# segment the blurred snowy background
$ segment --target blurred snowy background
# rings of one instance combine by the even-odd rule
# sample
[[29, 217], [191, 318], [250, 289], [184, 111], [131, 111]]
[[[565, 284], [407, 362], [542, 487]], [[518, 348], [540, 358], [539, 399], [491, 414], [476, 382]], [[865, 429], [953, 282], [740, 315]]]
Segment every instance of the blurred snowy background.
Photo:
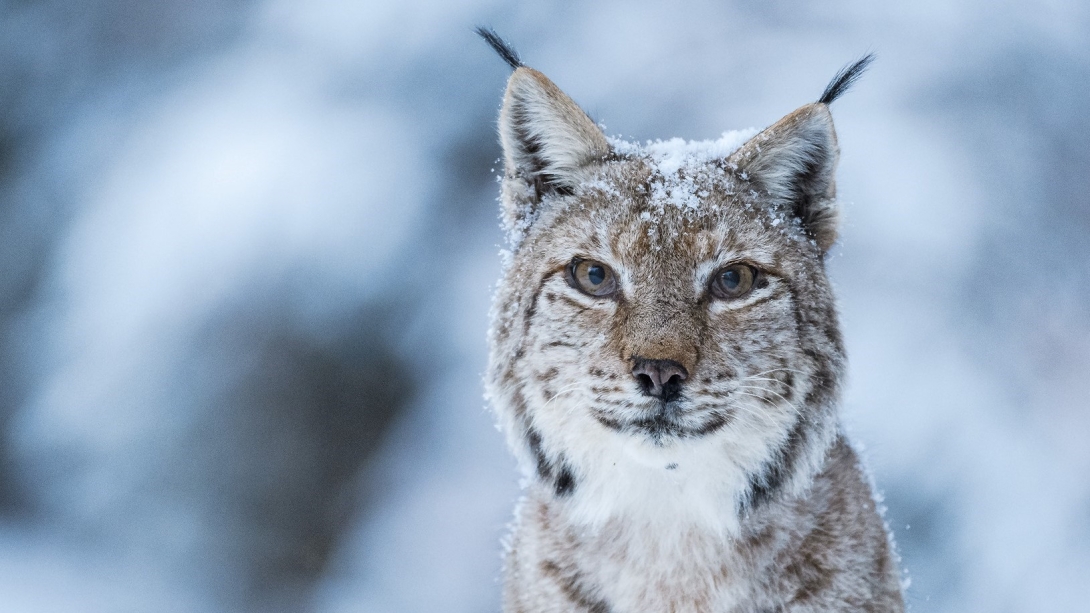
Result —
[[857, 88], [833, 106], [843, 150], [839, 184], [847, 222], [831, 263], [852, 363], [845, 423], [866, 448], [912, 581], [908, 599], [914, 611], [1084, 611], [1090, 596], [1090, 41], [1090, 4], [1080, 1], [875, 3], [862, 1], [548, 2], [519, 6], [491, 1], [401, 3], [277, 0], [8, 0], [0, 12], [0, 612], [497, 612], [500, 541], [518, 493], [516, 472], [480, 396], [490, 287], [498, 275], [495, 117], [508, 68], [470, 31], [475, 24], [492, 25], [616, 136], [710, 138], [728, 129], [765, 126], [817, 95], [838, 67], [872, 49], [880, 58]]

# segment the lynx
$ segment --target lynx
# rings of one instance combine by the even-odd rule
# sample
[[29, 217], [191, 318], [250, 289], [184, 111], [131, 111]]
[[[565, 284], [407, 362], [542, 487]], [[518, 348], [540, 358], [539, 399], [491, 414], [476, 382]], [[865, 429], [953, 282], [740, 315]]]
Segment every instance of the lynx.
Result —
[[734, 132], [709, 142], [662, 141], [641, 145], [610, 138], [565, 94], [541, 73], [523, 65], [514, 51], [489, 29], [480, 33], [512, 67], [498, 122], [504, 160], [500, 213], [511, 244], [494, 302], [486, 387], [499, 422], [527, 478], [505, 557], [505, 612], [653, 612], [904, 611], [898, 561], [865, 473], [840, 428], [837, 409], [845, 370], [845, 354], [824, 259], [838, 235], [834, 175], [839, 150], [828, 106], [856, 80], [871, 60], [870, 55], [839, 72], [817, 102], [803, 106], [761, 132]]

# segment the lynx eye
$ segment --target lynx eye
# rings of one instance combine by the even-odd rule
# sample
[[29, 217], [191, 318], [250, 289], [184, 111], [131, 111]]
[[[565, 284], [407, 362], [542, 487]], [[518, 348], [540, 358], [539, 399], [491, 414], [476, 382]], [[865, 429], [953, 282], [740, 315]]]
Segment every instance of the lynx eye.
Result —
[[728, 300], [740, 298], [748, 294], [752, 289], [758, 273], [755, 268], [747, 264], [734, 264], [718, 271], [714, 276], [711, 283], [711, 292], [717, 299]]
[[569, 282], [577, 289], [589, 295], [597, 297], [605, 297], [614, 293], [616, 286], [615, 276], [610, 268], [602, 263], [590, 260], [575, 259], [569, 266]]

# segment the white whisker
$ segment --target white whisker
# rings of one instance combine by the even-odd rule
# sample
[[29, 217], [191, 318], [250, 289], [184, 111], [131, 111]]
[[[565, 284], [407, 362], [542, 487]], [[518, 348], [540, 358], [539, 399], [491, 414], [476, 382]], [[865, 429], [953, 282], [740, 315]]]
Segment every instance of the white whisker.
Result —
[[776, 368], [743, 377], [745, 379], [750, 377], [754, 377], [766, 375], [776, 372], [791, 372], [802, 375], [806, 376], [810, 374], [800, 370], [782, 367], [783, 368]]
[[543, 406], [542, 404], [541, 411], [547, 407], [554, 401], [559, 398], [563, 395], [577, 390], [584, 385], [581, 383], [576, 383], [571, 385], [570, 385], [563, 388], [559, 391], [554, 394], [553, 397], [546, 401], [546, 402]]
[[[786, 399], [783, 395], [773, 390], [756, 386], [737, 386], [741, 389], [752, 389], [773, 394], [780, 398], [783, 404], [787, 405], [791, 409], [799, 416], [801, 417], [802, 415], [801, 411], [792, 403]], [[768, 399], [743, 392], [747, 395], [749, 395], [768, 402]]]

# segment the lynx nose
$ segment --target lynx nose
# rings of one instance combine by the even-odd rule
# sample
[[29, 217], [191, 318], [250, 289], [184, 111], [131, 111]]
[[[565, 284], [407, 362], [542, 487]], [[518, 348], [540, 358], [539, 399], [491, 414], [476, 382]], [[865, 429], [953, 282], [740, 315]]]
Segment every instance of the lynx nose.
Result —
[[664, 401], [669, 401], [680, 395], [681, 384], [688, 376], [687, 370], [679, 363], [673, 360], [652, 359], [635, 357], [632, 373], [644, 394], [660, 398]]

